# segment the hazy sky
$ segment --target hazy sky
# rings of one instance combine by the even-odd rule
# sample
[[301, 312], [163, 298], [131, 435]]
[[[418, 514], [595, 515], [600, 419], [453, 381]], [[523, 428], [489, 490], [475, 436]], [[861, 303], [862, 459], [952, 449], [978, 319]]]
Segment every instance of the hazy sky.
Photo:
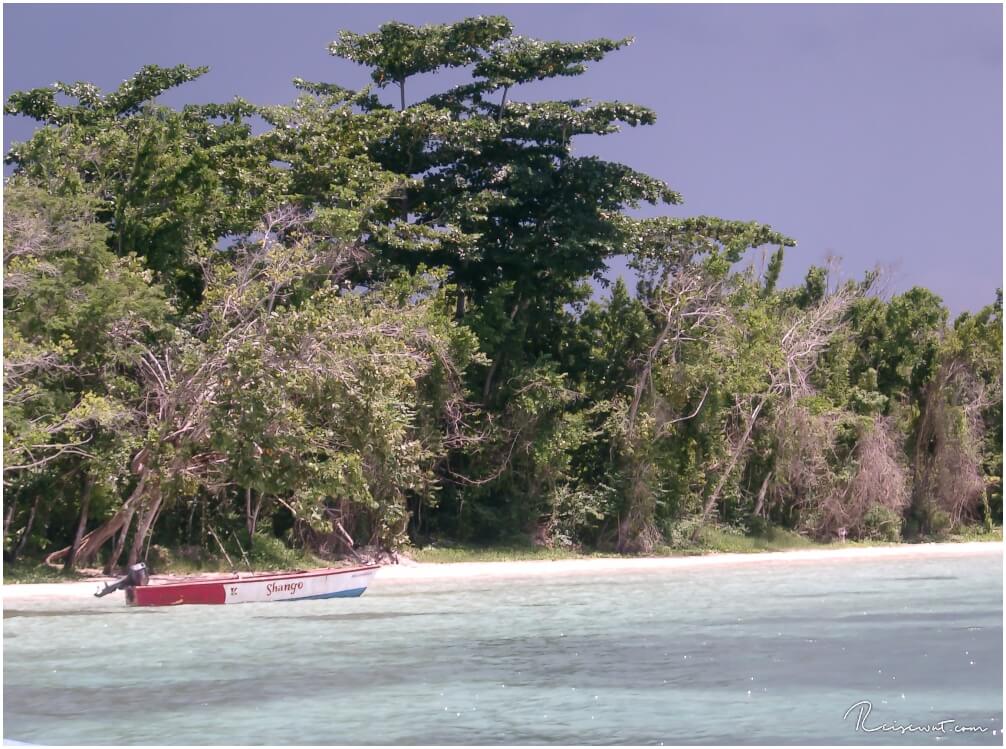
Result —
[[[577, 150], [623, 162], [664, 179], [686, 197], [674, 215], [707, 214], [766, 222], [798, 239], [798, 248], [789, 252], [783, 282], [793, 283], [830, 252], [842, 257], [844, 272], [857, 276], [878, 264], [892, 268], [892, 290], [923, 284], [940, 294], [955, 312], [989, 304], [1002, 280], [1003, 227], [1002, 6], [985, 5], [342, 5], [4, 5], [4, 94], [61, 80], [88, 80], [110, 89], [146, 63], [210, 65], [210, 74], [162, 99], [167, 104], [225, 100], [238, 95], [260, 104], [284, 103], [296, 96], [290, 80], [296, 76], [360, 87], [369, 81], [365, 69], [327, 56], [326, 45], [344, 28], [364, 33], [391, 19], [415, 23], [445, 22], [471, 15], [498, 13], [511, 17], [519, 34], [551, 39], [579, 40], [600, 36], [635, 36], [635, 44], [610, 56], [584, 76], [524, 88], [526, 97], [617, 99], [645, 105], [657, 111], [657, 125], [577, 142]], [[4, 117], [4, 148], [30, 134], [30, 122]]]

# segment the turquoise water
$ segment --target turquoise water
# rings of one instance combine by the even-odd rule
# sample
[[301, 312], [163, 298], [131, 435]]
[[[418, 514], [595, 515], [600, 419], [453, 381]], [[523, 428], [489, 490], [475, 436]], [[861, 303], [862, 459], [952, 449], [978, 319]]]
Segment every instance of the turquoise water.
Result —
[[[4, 608], [4, 737], [37, 743], [112, 744], [436, 744], [969, 743], [1002, 744], [1002, 556], [985, 555], [926, 559], [788, 563], [591, 576], [411, 583], [377, 580], [362, 599], [129, 610], [118, 601], [9, 603]], [[857, 732], [856, 713], [842, 719], [849, 707], [864, 699], [873, 705], [862, 727], [944, 724], [944, 733]]]

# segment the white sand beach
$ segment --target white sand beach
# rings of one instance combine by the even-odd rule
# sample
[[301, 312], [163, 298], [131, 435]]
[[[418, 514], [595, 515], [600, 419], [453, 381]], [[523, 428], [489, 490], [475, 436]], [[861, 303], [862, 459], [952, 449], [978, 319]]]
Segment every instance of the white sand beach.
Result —
[[548, 575], [603, 574], [622, 572], [633, 572], [690, 570], [721, 566], [832, 561], [836, 562], [890, 558], [1003, 554], [1003, 544], [998, 542], [908, 544], [888, 546], [832, 548], [752, 553], [714, 553], [694, 556], [601, 558], [475, 563], [424, 564], [403, 564], [384, 567], [376, 581], [399, 582], [445, 579], [476, 578], [505, 578]]
[[[700, 556], [601, 558], [472, 563], [406, 563], [384, 566], [373, 583], [373, 588], [386, 585], [428, 581], [470, 579], [477, 580], [563, 575], [606, 574], [622, 572], [692, 572], [711, 567], [826, 562], [844, 563], [848, 562], [945, 556], [1002, 556], [1004, 547], [1001, 542], [970, 542], [962, 543], [907, 544], [886, 546], [831, 548], [758, 553], [717, 553]], [[19, 601], [93, 598], [93, 594], [107, 578], [93, 578], [86, 581], [42, 584], [19, 584], [3, 585], [3, 601], [5, 605]], [[154, 582], [170, 576], [153, 576]]]

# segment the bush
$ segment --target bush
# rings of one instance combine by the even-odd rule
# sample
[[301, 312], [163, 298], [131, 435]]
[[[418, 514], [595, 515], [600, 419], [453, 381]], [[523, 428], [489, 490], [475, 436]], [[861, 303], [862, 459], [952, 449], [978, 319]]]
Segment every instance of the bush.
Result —
[[765, 525], [757, 532], [748, 531], [742, 527], [707, 523], [702, 525], [694, 542], [692, 539], [698, 519], [687, 519], [671, 527], [668, 534], [670, 539], [669, 548], [680, 551], [695, 552], [715, 552], [744, 553], [764, 551], [779, 551], [813, 546], [813, 542], [797, 533], [771, 525]]
[[948, 534], [953, 524], [951, 517], [948, 513], [942, 510], [935, 510], [930, 514], [929, 527], [933, 535], [938, 538], [945, 538]]
[[172, 569], [175, 565], [175, 560], [173, 555], [167, 547], [153, 543], [149, 548], [146, 558], [146, 562], [149, 572], [153, 574]]
[[702, 544], [701, 540], [702, 534], [701, 530], [699, 540], [693, 540], [697, 525], [702, 525], [698, 518], [685, 518], [675, 522], [666, 524], [664, 530], [664, 534], [667, 540], [667, 545], [673, 549], [683, 550], [700, 548]]
[[[299, 568], [318, 566], [316, 562], [308, 553], [289, 548], [282, 540], [271, 536], [255, 534], [248, 555], [249, 560], [255, 569], [266, 569], [289, 570]], [[236, 564], [239, 559], [235, 559]]]
[[536, 533], [536, 541], [553, 548], [578, 549], [584, 541], [594, 536], [598, 527], [613, 501], [614, 491], [604, 485], [592, 490], [579, 489], [575, 491], [565, 486], [558, 487], [551, 495], [551, 513], [540, 525]]
[[899, 513], [884, 505], [874, 504], [868, 509], [863, 518], [861, 538], [865, 540], [876, 540], [894, 542], [900, 540], [902, 527], [902, 519]]

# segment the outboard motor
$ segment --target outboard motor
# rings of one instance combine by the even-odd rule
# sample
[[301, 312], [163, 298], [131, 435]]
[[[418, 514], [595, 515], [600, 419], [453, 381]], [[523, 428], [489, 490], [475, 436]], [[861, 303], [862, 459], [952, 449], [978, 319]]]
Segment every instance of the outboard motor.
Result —
[[133, 587], [146, 585], [149, 579], [145, 564], [139, 563], [129, 567], [125, 576], [113, 583], [106, 584], [104, 589], [98, 591], [94, 595], [99, 598], [121, 589], [128, 589]]

